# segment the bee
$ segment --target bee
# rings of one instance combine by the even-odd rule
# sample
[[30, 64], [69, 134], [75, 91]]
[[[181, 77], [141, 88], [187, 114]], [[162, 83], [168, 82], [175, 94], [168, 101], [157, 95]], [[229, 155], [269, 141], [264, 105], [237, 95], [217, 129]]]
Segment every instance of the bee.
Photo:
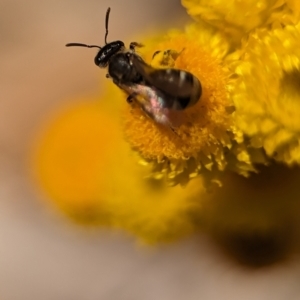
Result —
[[[127, 102], [130, 103], [134, 102], [139, 104], [142, 110], [151, 118], [156, 122], [168, 126], [174, 131], [174, 120], [171, 120], [172, 111], [180, 111], [197, 103], [201, 96], [202, 91], [202, 87], [199, 79], [189, 72], [173, 68], [155, 68], [147, 64], [135, 51], [135, 47], [142, 47], [142, 44], [135, 42], [131, 42], [128, 49], [126, 49], [124, 42], [119, 40], [107, 43], [110, 8], [107, 9], [105, 20], [105, 29], [106, 31], [104, 40], [105, 44], [103, 47], [96, 45], [90, 45], [79, 43], [70, 43], [66, 44], [67, 47], [74, 46], [78, 46], [90, 48], [98, 48], [100, 49], [96, 55], [94, 61], [97, 66], [101, 68], [107, 68], [108, 72], [106, 77], [111, 79], [118, 87], [127, 93]], [[174, 51], [168, 50], [163, 53], [174, 55]], [[158, 54], [157, 50], [154, 54], [154, 56]]]
[[[130, 56], [130, 60], [136, 71], [141, 75], [143, 79], [141, 82], [128, 84], [118, 83], [117, 85], [129, 95], [126, 101], [130, 102], [135, 101], [139, 103], [143, 111], [156, 122], [169, 126], [172, 130], [179, 125], [178, 120], [172, 120], [173, 111], [181, 111], [197, 103], [201, 95], [202, 88], [200, 82], [195, 76], [188, 72], [172, 68], [162, 69], [153, 68], [135, 55]], [[178, 117], [178, 113], [174, 115]]]

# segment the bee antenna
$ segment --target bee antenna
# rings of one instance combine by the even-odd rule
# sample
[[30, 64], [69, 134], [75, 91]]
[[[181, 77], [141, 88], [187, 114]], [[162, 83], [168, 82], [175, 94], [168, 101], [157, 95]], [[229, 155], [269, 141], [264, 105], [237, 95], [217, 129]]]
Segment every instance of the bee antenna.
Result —
[[108, 28], [109, 18], [110, 10], [110, 6], [107, 10], [106, 14], [105, 23], [105, 27], [106, 31], [105, 36], [105, 44], [107, 44]]
[[94, 48], [95, 47], [101, 49], [101, 47], [97, 45], [90, 45], [79, 43], [70, 43], [66, 44], [66, 47], [77, 46], [78, 46], [90, 48]]

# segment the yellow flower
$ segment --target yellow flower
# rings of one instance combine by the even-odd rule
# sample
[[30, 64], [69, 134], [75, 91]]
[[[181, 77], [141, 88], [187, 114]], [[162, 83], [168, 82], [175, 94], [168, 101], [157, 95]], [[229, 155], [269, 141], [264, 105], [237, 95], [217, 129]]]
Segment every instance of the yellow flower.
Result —
[[149, 243], [170, 241], [191, 233], [195, 230], [199, 213], [201, 206], [198, 200], [199, 193], [204, 190], [201, 178], [185, 187], [172, 188], [163, 181], [147, 179], [147, 169], [138, 165], [135, 155], [124, 140], [119, 124], [120, 116], [117, 101], [107, 101], [106, 97], [101, 101], [84, 99], [77, 104], [63, 109], [50, 118], [43, 127], [34, 144], [31, 162], [31, 166], [34, 170], [35, 179], [42, 188], [59, 209], [76, 221], [83, 224], [101, 225], [125, 229]]
[[244, 133], [252, 138], [251, 143], [253, 147], [263, 147], [269, 156], [287, 164], [300, 163], [300, 89], [299, 85], [300, 75], [300, 34], [299, 27], [289, 25], [285, 27], [271, 30], [260, 29], [251, 34], [247, 42], [240, 51], [240, 58], [233, 64], [238, 77], [235, 85], [232, 91], [233, 100], [236, 107], [236, 124]]
[[[172, 30], [163, 38], [144, 41], [146, 50], [142, 54], [150, 64], [152, 55], [156, 51], [162, 51], [171, 50], [177, 53], [177, 58], [168, 60], [172, 67], [189, 71], [200, 80], [202, 87], [202, 95], [198, 103], [182, 111], [174, 112], [176, 119], [181, 121], [181, 125], [173, 131], [167, 126], [159, 124], [151, 119], [141, 110], [139, 105], [125, 105], [124, 130], [127, 140], [135, 150], [139, 153], [146, 164], [150, 162], [153, 166], [153, 177], [160, 178], [165, 175], [176, 182], [185, 181], [189, 178], [197, 176], [203, 169], [212, 170], [224, 170], [231, 155], [235, 157], [235, 161], [231, 159], [233, 168], [244, 174], [253, 169], [243, 142], [243, 138], [235, 126], [232, 115], [233, 109], [229, 94], [231, 87], [230, 73], [224, 61], [225, 56], [229, 50], [229, 46], [225, 39], [214, 31], [206, 29], [197, 25], [191, 25], [183, 32]], [[157, 63], [157, 55], [153, 64], [158, 64], [166, 61], [166, 57], [161, 57]]]
[[[215, 0], [208, 6], [205, 1], [183, 0], [188, 12], [200, 22], [187, 26], [183, 31], [171, 30], [165, 35], [146, 39], [138, 53], [155, 68], [176, 68], [190, 72], [200, 80], [202, 87], [202, 96], [196, 104], [182, 111], [174, 112], [180, 124], [173, 128], [160, 124], [149, 118], [137, 102], [126, 103], [127, 95], [108, 80], [107, 93], [95, 101], [83, 101], [53, 116], [42, 131], [34, 147], [32, 164], [39, 184], [61, 210], [79, 222], [124, 229], [149, 243], [172, 241], [196, 231], [206, 229], [214, 233], [224, 235], [234, 232], [250, 234], [260, 232], [267, 234], [281, 228], [287, 219], [296, 219], [298, 206], [295, 200], [298, 196], [296, 179], [289, 177], [299, 173], [298, 169], [290, 172], [277, 166], [257, 166], [261, 174], [245, 178], [239, 175], [248, 176], [257, 164], [269, 164], [274, 159], [289, 165], [300, 163], [300, 88], [300, 44], [299, 5], [294, 1], [273, 0], [221, 1]], [[288, 193], [288, 206], [283, 206], [282, 197]], [[286, 176], [277, 178], [276, 174], [283, 172]], [[257, 188], [258, 183], [263, 183], [262, 191]], [[278, 183], [286, 181], [282, 190]], [[153, 52], [162, 51], [153, 58]], [[203, 25], [207, 22], [214, 26]]]

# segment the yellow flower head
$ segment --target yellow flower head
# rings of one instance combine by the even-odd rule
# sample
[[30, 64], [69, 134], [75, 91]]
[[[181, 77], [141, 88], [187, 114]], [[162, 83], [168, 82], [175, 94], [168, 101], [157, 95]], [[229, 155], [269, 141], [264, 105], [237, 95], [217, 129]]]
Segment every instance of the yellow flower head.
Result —
[[300, 77], [300, 34], [299, 25], [295, 26], [289, 25], [285, 27], [271, 30], [260, 29], [251, 34], [247, 42], [242, 49], [240, 58], [234, 64], [235, 72], [239, 76], [232, 92], [232, 96], [236, 107], [236, 121], [238, 126], [244, 133], [252, 138], [251, 142], [253, 147], [263, 147], [268, 155], [287, 164], [300, 163], [300, 89], [299, 85]]
[[[189, 71], [200, 80], [202, 87], [202, 94], [200, 100], [193, 106], [181, 111], [172, 112], [180, 125], [173, 130], [167, 126], [159, 124], [148, 117], [139, 105], [125, 105], [124, 130], [126, 138], [131, 145], [141, 156], [143, 160], [154, 164], [154, 176], [160, 177], [167, 173], [167, 178], [172, 179], [184, 173], [189, 177], [197, 176], [203, 166], [209, 170], [215, 167], [220, 170], [224, 169], [226, 165], [225, 153], [234, 148], [235, 155], [243, 150], [232, 146], [238, 138], [238, 133], [234, 126], [232, 114], [233, 110], [232, 103], [228, 96], [228, 92], [231, 84], [228, 71], [222, 60], [228, 51], [228, 43], [219, 35], [215, 32], [206, 30], [196, 25], [189, 25], [185, 32], [172, 31], [164, 38], [146, 41], [146, 52], [142, 55], [150, 63], [152, 54], [160, 50], [162, 55], [156, 55], [151, 64], [157, 67], [171, 67]], [[166, 56], [165, 52], [169, 50], [176, 55]]]

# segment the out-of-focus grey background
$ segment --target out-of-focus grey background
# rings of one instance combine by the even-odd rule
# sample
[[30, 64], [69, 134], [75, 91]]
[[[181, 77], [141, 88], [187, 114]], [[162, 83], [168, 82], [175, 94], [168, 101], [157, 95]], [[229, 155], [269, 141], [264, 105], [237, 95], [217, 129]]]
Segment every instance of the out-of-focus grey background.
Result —
[[300, 299], [300, 263], [296, 256], [275, 264], [261, 268], [248, 268], [238, 264], [223, 253], [208, 237], [200, 236], [173, 245], [156, 248], [139, 248], [132, 238], [114, 233], [102, 231], [88, 232], [71, 224], [53, 211], [35, 194], [27, 178], [26, 157], [28, 142], [45, 116], [73, 97], [93, 93], [101, 89], [100, 72], [93, 64], [93, 50], [68, 49], [63, 46], [68, 42], [77, 42], [102, 44], [104, 36], [104, 16], [108, 5], [112, 8], [109, 30], [109, 40], [121, 39], [128, 43], [131, 37], [144, 31], [173, 25], [188, 19], [178, 0], [154, 0], [150, 1], [128, 0], [95, 1], [59, 0], [42, 1], [34, 0], [0, 0], [0, 192], [0, 300], [13, 300], [40, 299], [46, 300], [107, 299], [141, 299], [145, 300], [160, 299], [168, 300], [195, 299]]

